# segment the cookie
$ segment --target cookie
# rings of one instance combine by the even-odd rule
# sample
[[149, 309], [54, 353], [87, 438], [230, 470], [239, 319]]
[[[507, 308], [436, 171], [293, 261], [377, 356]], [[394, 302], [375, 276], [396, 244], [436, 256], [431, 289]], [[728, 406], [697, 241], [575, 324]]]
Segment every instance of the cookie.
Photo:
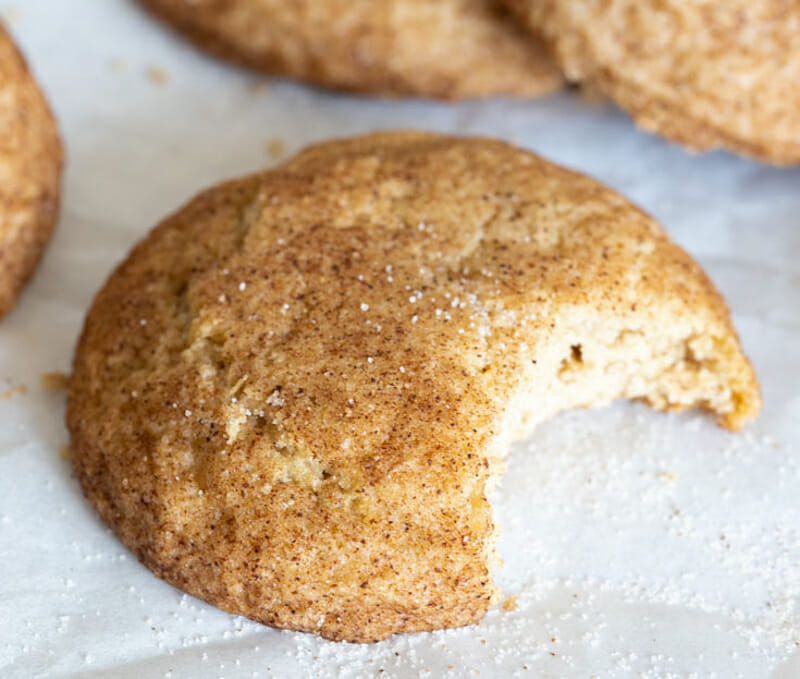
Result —
[[653, 220], [607, 187], [499, 141], [398, 132], [334, 141], [307, 149], [278, 169], [224, 183], [201, 194], [151, 232], [112, 275], [89, 311], [69, 383], [68, 418], [75, 475], [103, 519], [157, 576], [223, 609], [277, 627], [308, 631], [336, 640], [373, 641], [398, 633], [466, 625], [480, 620], [492, 600], [495, 530], [487, 497], [511, 442], [560, 409], [603, 405], [619, 397], [643, 400], [661, 410], [704, 407], [726, 427], [739, 428], [761, 408], [758, 384], [734, 332], [725, 303], [701, 269]]
[[532, 96], [550, 92], [562, 86], [562, 77], [539, 41], [529, 37], [507, 16], [499, 0], [396, 0], [387, 3], [370, 0], [324, 0], [313, 2], [288, 2], [281, 0], [142, 0], [150, 9], [205, 48], [218, 55], [271, 74], [294, 77], [330, 88], [387, 95], [407, 95], [455, 99], [499, 95]]
[[0, 316], [13, 307], [22, 288], [33, 273], [49, 240], [57, 219], [62, 151], [55, 121], [46, 101], [11, 38], [0, 22]]
[[800, 163], [800, 3], [791, 0], [704, 0], [689, 2], [681, 0], [505, 0], [529, 27], [545, 36], [568, 79], [593, 84], [633, 116], [639, 126], [700, 151], [723, 148], [773, 164], [784, 165]]

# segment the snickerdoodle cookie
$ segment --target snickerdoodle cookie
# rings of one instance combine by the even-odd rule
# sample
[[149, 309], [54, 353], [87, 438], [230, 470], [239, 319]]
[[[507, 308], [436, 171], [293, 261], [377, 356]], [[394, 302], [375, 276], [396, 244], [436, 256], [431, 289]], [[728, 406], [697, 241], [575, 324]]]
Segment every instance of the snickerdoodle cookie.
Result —
[[481, 619], [493, 596], [494, 526], [486, 493], [512, 440], [561, 409], [602, 405], [619, 397], [640, 399], [663, 411], [701, 406], [733, 430], [757, 414], [761, 400], [752, 368], [741, 350], [724, 301], [696, 263], [648, 216], [603, 185], [499, 141], [400, 132], [336, 141], [309, 148], [279, 168], [219, 185], [201, 194], [150, 232], [108, 280], [88, 314], [69, 387], [68, 414], [74, 468], [85, 494], [126, 545], [161, 578], [222, 608], [273, 626], [313, 632], [335, 640], [372, 641], [397, 633], [464, 625]]
[[55, 121], [46, 101], [30, 73], [24, 59], [0, 22], [0, 316], [12, 308], [22, 288], [33, 273], [49, 240], [57, 218], [62, 151]]
[[323, 86], [368, 93], [426, 96], [451, 99], [495, 95], [534, 96], [560, 88], [563, 80], [540, 41], [529, 36], [507, 16], [500, 0], [394, 0], [388, 3], [371, 0], [318, 0], [313, 2], [277, 0], [141, 0], [148, 7], [209, 51], [268, 73], [303, 79]]
[[795, 0], [581, 0], [505, 0], [530, 28], [544, 35], [569, 79], [596, 86], [631, 114], [639, 125], [699, 151], [721, 147], [774, 164], [800, 163], [800, 3]]

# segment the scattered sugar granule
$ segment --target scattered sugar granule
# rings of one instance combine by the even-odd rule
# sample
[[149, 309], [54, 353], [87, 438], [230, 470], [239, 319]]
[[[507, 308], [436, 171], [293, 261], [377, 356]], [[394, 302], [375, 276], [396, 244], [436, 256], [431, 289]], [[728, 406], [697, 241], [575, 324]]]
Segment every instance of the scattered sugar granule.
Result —
[[266, 400], [266, 403], [272, 406], [276, 407], [280, 407], [285, 405], [285, 400], [281, 396], [281, 392], [279, 388], [276, 388], [269, 396]]

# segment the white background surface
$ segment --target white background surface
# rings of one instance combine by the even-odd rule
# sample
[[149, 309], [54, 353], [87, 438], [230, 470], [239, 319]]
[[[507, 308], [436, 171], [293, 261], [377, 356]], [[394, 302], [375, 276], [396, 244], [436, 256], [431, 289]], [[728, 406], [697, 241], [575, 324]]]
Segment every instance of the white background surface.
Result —
[[[772, 169], [721, 153], [700, 157], [635, 130], [623, 114], [563, 94], [540, 102], [497, 102], [456, 105], [362, 100], [275, 82], [255, 91], [262, 78], [216, 63], [193, 51], [124, 0], [0, 0], [12, 28], [55, 107], [68, 148], [62, 220], [42, 267], [15, 311], [0, 323], [0, 392], [24, 384], [28, 391], [0, 402], [0, 676], [7, 678], [60, 677], [469, 677], [693, 677], [797, 679], [800, 673], [800, 171]], [[268, 139], [281, 139], [287, 154], [314, 140], [389, 127], [413, 127], [499, 136], [590, 174], [617, 188], [658, 217], [678, 241], [700, 260], [730, 302], [743, 342], [761, 378], [765, 399], [764, 415], [742, 435], [727, 434], [701, 415], [665, 416], [625, 402], [597, 412], [567, 413], [544, 425], [509, 457], [507, 474], [495, 501], [505, 567], [495, 575], [505, 595], [519, 597], [516, 611], [492, 610], [479, 627], [400, 637], [370, 647], [335, 644], [306, 635], [275, 631], [218, 611], [153, 578], [103, 527], [83, 498], [59, 449], [68, 441], [63, 422], [63, 393], [43, 388], [41, 373], [67, 369], [86, 307], [114, 264], [158, 219], [210, 183], [277, 162], [267, 151]], [[159, 85], [148, 71], [156, 68], [168, 78]]]

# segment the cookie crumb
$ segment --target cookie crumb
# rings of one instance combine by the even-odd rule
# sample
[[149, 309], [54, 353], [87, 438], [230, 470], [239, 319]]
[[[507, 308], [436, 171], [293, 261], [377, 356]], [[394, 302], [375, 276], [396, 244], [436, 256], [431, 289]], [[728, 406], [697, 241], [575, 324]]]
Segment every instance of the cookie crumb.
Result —
[[284, 155], [285, 149], [285, 142], [279, 137], [272, 137], [267, 140], [266, 149], [271, 158], [277, 159]]
[[154, 83], [158, 85], [166, 84], [169, 80], [169, 75], [167, 71], [161, 68], [157, 67], [149, 67], [146, 72], [148, 78]]
[[16, 395], [23, 395], [27, 393], [27, 387], [21, 384], [13, 387], [4, 391], [0, 392], [0, 401], [8, 400], [12, 398]]
[[122, 73], [126, 71], [128, 66], [126, 60], [122, 58], [115, 58], [111, 60], [110, 65], [112, 72], [117, 73]]
[[61, 390], [66, 388], [68, 380], [68, 376], [62, 371], [54, 371], [52, 372], [43, 373], [40, 378], [42, 386], [48, 389], [55, 390]]
[[516, 610], [518, 606], [517, 596], [510, 596], [504, 600], [502, 605], [502, 609], [507, 612], [512, 612]]

